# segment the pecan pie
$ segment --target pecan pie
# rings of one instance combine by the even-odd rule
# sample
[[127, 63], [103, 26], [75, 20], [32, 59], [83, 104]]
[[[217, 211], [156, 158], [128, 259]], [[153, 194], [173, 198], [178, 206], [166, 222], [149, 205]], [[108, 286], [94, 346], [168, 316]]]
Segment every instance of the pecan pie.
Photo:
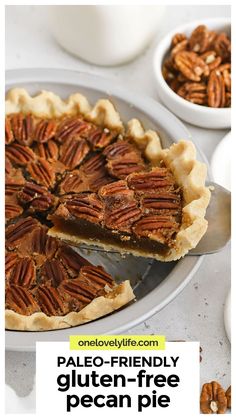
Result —
[[140, 122], [133, 118], [125, 128], [118, 113], [110, 101], [101, 99], [92, 109], [85, 97], [77, 93], [64, 101], [54, 94], [45, 91], [32, 98], [24, 89], [16, 88], [8, 92], [6, 103], [6, 210], [7, 282], [6, 291], [7, 313], [7, 327], [28, 330], [39, 330], [64, 327], [85, 322], [103, 315], [125, 304], [134, 297], [128, 280], [117, 286], [109, 275], [100, 267], [94, 267], [74, 252], [65, 242], [78, 246], [82, 243], [99, 245], [108, 250], [114, 249], [120, 252], [149, 257], [165, 261], [177, 260], [197, 245], [207, 228], [207, 222], [204, 217], [210, 197], [209, 189], [205, 187], [206, 166], [196, 160], [194, 144], [183, 140], [167, 149], [162, 149], [160, 139], [156, 132], [149, 130], [145, 132]]

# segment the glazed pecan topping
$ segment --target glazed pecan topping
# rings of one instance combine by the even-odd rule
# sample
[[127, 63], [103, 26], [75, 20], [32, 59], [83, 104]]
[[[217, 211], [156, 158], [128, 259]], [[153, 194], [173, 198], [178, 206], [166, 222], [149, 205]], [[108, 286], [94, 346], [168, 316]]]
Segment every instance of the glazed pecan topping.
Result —
[[31, 176], [33, 180], [34, 180], [39, 184], [44, 186], [48, 188], [54, 186], [55, 180], [55, 172], [52, 166], [52, 165], [45, 160], [41, 158], [36, 162], [32, 162], [28, 164], [27, 169]]
[[75, 193], [85, 192], [90, 190], [89, 184], [87, 179], [86, 178], [80, 170], [75, 170], [75, 171], [68, 173], [60, 184], [59, 189], [60, 194]]
[[80, 310], [92, 301], [92, 299], [96, 296], [96, 292], [97, 290], [92, 286], [84, 281], [68, 280], [62, 283], [59, 288], [60, 293], [64, 296], [65, 300], [68, 301], [71, 310], [74, 311], [78, 311]]
[[215, 108], [224, 107], [225, 105], [225, 86], [223, 77], [220, 71], [215, 70], [211, 72], [207, 88], [208, 101], [208, 105]]
[[110, 198], [111, 197], [119, 198], [120, 195], [123, 198], [127, 197], [125, 198], [133, 199], [134, 195], [134, 192], [129, 189], [127, 185], [127, 182], [123, 180], [120, 180], [104, 186], [100, 188], [99, 192], [99, 196], [106, 200]]
[[68, 210], [70, 214], [78, 218], [83, 218], [94, 223], [98, 223], [102, 220], [103, 216], [103, 205], [101, 201], [95, 194], [91, 193], [92, 194], [82, 194], [76, 195], [71, 199], [67, 200], [65, 205]]
[[23, 209], [19, 204], [15, 204], [10, 202], [6, 202], [5, 207], [5, 216], [6, 220], [8, 220], [13, 219], [17, 217], [18, 217], [21, 213], [22, 215]]
[[28, 242], [29, 244], [29, 249], [32, 255], [37, 254], [45, 255], [49, 258], [53, 257], [55, 254], [58, 248], [58, 243], [57, 239], [47, 235], [47, 233], [48, 229], [46, 227], [40, 226], [36, 228], [35, 228], [30, 237]]
[[14, 141], [14, 137], [13, 132], [11, 126], [10, 119], [11, 118], [7, 117], [5, 119], [5, 144], [9, 144], [13, 142]]
[[227, 406], [227, 398], [223, 389], [220, 384], [214, 381], [210, 382], [212, 383], [207, 383], [203, 385], [201, 393], [200, 402], [200, 404], [201, 412], [205, 414], [213, 414], [211, 413], [223, 414], [226, 412]]
[[41, 273], [43, 282], [54, 287], [58, 287], [63, 280], [67, 279], [67, 275], [66, 274], [65, 269], [58, 259], [53, 259], [51, 260], [47, 260], [43, 266], [42, 265]]
[[138, 207], [136, 201], [131, 201], [131, 200], [124, 203], [121, 202], [117, 207], [106, 207], [105, 213], [105, 217], [104, 222], [107, 228], [117, 230], [124, 232], [130, 232], [131, 227], [134, 222], [138, 220], [141, 216], [141, 211]]
[[70, 247], [65, 245], [62, 245], [58, 252], [58, 257], [65, 267], [69, 273], [73, 277], [77, 276], [80, 271], [81, 267], [85, 265], [90, 265], [90, 263]]
[[39, 305], [41, 309], [45, 314], [49, 316], [62, 315], [66, 314], [67, 311], [68, 313], [68, 307], [67, 305], [60, 295], [56, 288], [50, 286], [44, 285], [40, 285], [35, 289], [34, 294]]
[[178, 230], [179, 225], [172, 217], [163, 215], [145, 215], [133, 225], [133, 230], [136, 235], [140, 237], [147, 237], [152, 238], [156, 237], [160, 243], [166, 244], [167, 240], [172, 238], [172, 237]]
[[125, 179], [129, 174], [143, 170], [145, 167], [144, 163], [139, 155], [134, 152], [133, 152], [120, 159], [112, 160], [107, 163], [107, 167], [110, 174], [120, 179]]
[[58, 127], [55, 135], [57, 140], [62, 143], [67, 139], [72, 137], [84, 135], [90, 130], [90, 124], [87, 122], [78, 117], [74, 117], [70, 118], [66, 118], [62, 120]]
[[86, 139], [91, 145], [93, 149], [98, 149], [106, 147], [116, 136], [116, 134], [112, 133], [109, 129], [105, 128], [103, 129], [99, 127], [94, 126], [90, 131]]
[[207, 87], [206, 85], [202, 83], [186, 82], [177, 90], [178, 95], [191, 102], [197, 104], [202, 105], [206, 105], [207, 103]]
[[34, 140], [40, 143], [44, 143], [54, 137], [56, 130], [56, 124], [54, 120], [49, 120], [41, 119], [36, 126], [34, 133]]
[[70, 138], [65, 141], [61, 147], [60, 152], [60, 161], [64, 164], [66, 168], [72, 170], [81, 163], [89, 151], [89, 147], [87, 143], [84, 139], [80, 139]]
[[136, 148], [130, 143], [126, 141], [122, 140], [119, 140], [114, 143], [106, 147], [103, 153], [109, 161], [110, 160], [116, 159], [122, 157], [134, 151], [136, 151]]
[[150, 196], [144, 195], [141, 199], [141, 206], [145, 213], [159, 214], [163, 214], [163, 213], [167, 214], [176, 215], [181, 212], [181, 198], [179, 194], [172, 193], [168, 192], [162, 192], [164, 193], [154, 194], [156, 193], [148, 195]]
[[156, 193], [158, 189], [165, 188], [169, 190], [173, 189], [174, 182], [174, 178], [170, 172], [167, 168], [161, 168], [157, 167], [148, 172], [144, 172], [136, 174], [136, 173], [132, 174], [127, 178], [127, 182], [130, 188], [136, 190], [134, 191], [140, 193], [147, 192], [151, 193], [152, 192]]
[[202, 76], [204, 72], [204, 75], [210, 74], [207, 66], [205, 63], [196, 53], [188, 51], [182, 51], [175, 55], [175, 63], [178, 68], [183, 75], [190, 80], [197, 82], [201, 80], [201, 76]]
[[59, 153], [58, 148], [58, 147], [55, 141], [51, 140], [50, 140], [46, 142], [48, 143], [37, 143], [37, 145], [35, 151], [38, 156], [46, 160], [51, 161], [56, 161], [58, 158]]
[[16, 223], [8, 226], [6, 230], [6, 244], [8, 248], [13, 249], [24, 237], [35, 229], [38, 225], [39, 224], [37, 220], [30, 217], [25, 218], [20, 220]]
[[35, 283], [36, 279], [36, 270], [35, 265], [31, 258], [27, 257], [25, 258], [21, 258], [17, 260], [17, 261], [10, 277], [10, 283], [16, 285], [27, 287], [31, 287]]
[[192, 51], [202, 53], [206, 51], [209, 45], [208, 30], [206, 26], [204, 25], [199, 25], [192, 33], [190, 38], [189, 41], [189, 46]]
[[100, 266], [97, 267], [93, 266], [83, 266], [80, 271], [80, 277], [89, 281], [96, 286], [96, 284], [102, 287], [103, 287], [107, 284], [111, 286], [114, 282], [111, 275], [110, 275]]
[[20, 314], [29, 316], [30, 315], [40, 310], [39, 307], [32, 294], [28, 289], [20, 286], [12, 285], [6, 289], [6, 308], [14, 311]]
[[96, 154], [96, 155], [87, 160], [88, 161], [84, 163], [82, 167], [83, 168], [83, 172], [88, 176], [92, 176], [95, 174], [96, 174], [101, 171], [104, 167], [106, 163], [106, 161], [105, 157], [100, 154]]
[[30, 209], [34, 211], [36, 210], [43, 211], [47, 210], [53, 206], [56, 200], [54, 196], [45, 188], [35, 184], [34, 183], [26, 182], [22, 190], [18, 193], [18, 197], [21, 202], [25, 204], [26, 204], [30, 203]]
[[23, 145], [27, 145], [28, 146], [32, 144], [33, 140], [33, 120], [31, 115], [24, 116], [23, 114], [19, 113], [18, 113], [11, 116], [11, 125], [14, 137], [16, 141]]
[[5, 272], [7, 279], [11, 272], [12, 270], [16, 264], [18, 260], [18, 256], [16, 252], [10, 252], [6, 254], [5, 259]]
[[31, 161], [34, 161], [36, 157], [34, 153], [29, 147], [14, 143], [14, 144], [7, 146], [6, 151], [6, 156], [8, 157], [11, 162], [21, 166], [25, 166], [27, 164]]

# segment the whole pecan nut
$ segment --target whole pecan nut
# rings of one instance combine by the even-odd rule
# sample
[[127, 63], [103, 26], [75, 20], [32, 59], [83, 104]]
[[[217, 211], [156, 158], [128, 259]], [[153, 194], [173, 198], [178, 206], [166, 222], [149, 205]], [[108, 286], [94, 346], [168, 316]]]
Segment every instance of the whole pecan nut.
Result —
[[68, 306], [67, 304], [59, 293], [57, 289], [51, 286], [43, 285], [39, 285], [33, 292], [34, 295], [38, 303], [38, 304], [43, 312], [44, 313], [49, 316], [62, 315], [66, 314], [68, 311]]
[[202, 413], [206, 414], [210, 414], [214, 413], [221, 414], [225, 413], [227, 409], [227, 398], [225, 394], [225, 392], [221, 386], [218, 382], [212, 381], [211, 383], [207, 383], [203, 385], [200, 398], [200, 408]]

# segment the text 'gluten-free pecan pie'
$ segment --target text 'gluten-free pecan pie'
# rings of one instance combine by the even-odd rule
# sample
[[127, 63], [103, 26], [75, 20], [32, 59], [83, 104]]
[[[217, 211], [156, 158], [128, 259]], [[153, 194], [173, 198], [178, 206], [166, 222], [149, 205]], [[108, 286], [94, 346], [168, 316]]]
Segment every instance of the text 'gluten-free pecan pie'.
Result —
[[132, 119], [125, 127], [110, 100], [100, 99], [92, 109], [86, 98], [78, 93], [72, 95], [65, 102], [53, 93], [45, 91], [32, 98], [24, 89], [16, 88], [8, 92], [6, 103], [6, 215], [7, 222], [6, 235], [6, 328], [25, 330], [45, 330], [77, 325], [100, 317], [126, 304], [135, 297], [128, 280], [118, 285], [102, 267], [95, 267], [70, 248], [69, 244], [79, 246], [84, 243], [135, 255], [154, 258], [163, 261], [177, 260], [197, 245], [207, 229], [205, 214], [210, 198], [210, 190], [205, 187], [206, 165], [197, 161], [195, 147], [190, 141], [182, 140], [163, 150], [158, 134], [151, 130], [145, 131], [138, 119]]

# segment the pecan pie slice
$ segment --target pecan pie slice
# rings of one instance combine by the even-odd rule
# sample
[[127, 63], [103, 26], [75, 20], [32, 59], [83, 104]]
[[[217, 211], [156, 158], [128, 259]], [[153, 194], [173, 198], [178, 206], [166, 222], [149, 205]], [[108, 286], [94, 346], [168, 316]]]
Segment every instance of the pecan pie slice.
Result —
[[139, 121], [134, 119], [124, 126], [117, 111], [109, 100], [102, 99], [92, 108], [85, 97], [78, 93], [70, 96], [65, 102], [53, 93], [45, 91], [32, 98], [24, 89], [16, 88], [7, 93], [5, 137], [6, 150], [6, 324], [8, 329], [27, 330], [47, 330], [77, 325], [100, 317], [117, 309], [135, 298], [128, 280], [118, 285], [102, 267], [94, 267], [68, 245], [95, 244], [104, 248], [165, 261], [177, 260], [197, 245], [207, 228], [207, 222], [204, 217], [210, 198], [210, 191], [205, 186], [206, 166], [196, 160], [195, 148], [191, 142], [182, 140], [167, 149], [163, 149], [158, 134], [152, 130], [145, 131]]

